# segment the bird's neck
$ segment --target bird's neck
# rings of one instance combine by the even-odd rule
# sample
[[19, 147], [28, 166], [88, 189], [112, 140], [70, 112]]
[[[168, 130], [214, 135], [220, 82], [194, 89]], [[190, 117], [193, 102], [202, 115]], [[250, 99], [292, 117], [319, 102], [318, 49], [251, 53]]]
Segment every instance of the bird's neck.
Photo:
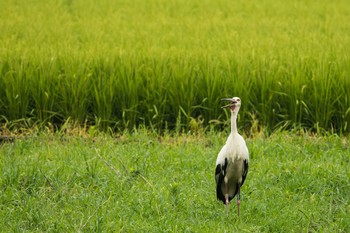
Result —
[[237, 128], [237, 121], [236, 123], [237, 119], [237, 112], [232, 112], [231, 115], [231, 134], [235, 134], [238, 133]]

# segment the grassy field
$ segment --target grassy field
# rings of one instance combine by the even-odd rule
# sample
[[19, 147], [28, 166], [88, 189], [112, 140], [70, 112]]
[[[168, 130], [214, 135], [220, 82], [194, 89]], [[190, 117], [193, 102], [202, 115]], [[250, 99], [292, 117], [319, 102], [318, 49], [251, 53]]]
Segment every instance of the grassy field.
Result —
[[221, 97], [240, 96], [243, 102], [240, 126], [246, 131], [256, 124], [270, 132], [281, 128], [288, 129], [301, 126], [319, 132], [326, 130], [341, 133], [349, 133], [350, 113], [350, 96], [348, 92], [350, 85], [350, 50], [350, 6], [347, 0], [293, 1], [285, 2], [270, 0], [263, 1], [227, 0], [214, 1], [188, 0], [173, 1], [155, 0], [112, 1], [60, 0], [47, 1], [39, 0], [3, 0], [0, 4], [0, 123], [11, 128], [37, 125], [41, 126], [54, 125], [58, 129], [68, 121], [74, 121], [81, 125], [86, 123], [104, 130], [122, 131], [143, 125], [161, 131], [168, 129], [192, 130], [193, 124], [199, 124], [206, 128], [222, 129], [227, 117], [219, 107]]
[[276, 133], [268, 138], [258, 136], [247, 141], [251, 156], [250, 167], [246, 183], [244, 184], [240, 218], [237, 217], [234, 202], [230, 206], [230, 216], [226, 217], [224, 205], [216, 200], [215, 191], [214, 170], [216, 157], [226, 138], [226, 133], [173, 136], [166, 135], [160, 136], [140, 129], [132, 134], [127, 133], [117, 137], [101, 135], [97, 137], [79, 137], [67, 135], [44, 133], [2, 144], [0, 148], [0, 229], [5, 232], [258, 232], [350, 232], [350, 205], [349, 201], [350, 185], [349, 139], [335, 136], [316, 137], [303, 134]]

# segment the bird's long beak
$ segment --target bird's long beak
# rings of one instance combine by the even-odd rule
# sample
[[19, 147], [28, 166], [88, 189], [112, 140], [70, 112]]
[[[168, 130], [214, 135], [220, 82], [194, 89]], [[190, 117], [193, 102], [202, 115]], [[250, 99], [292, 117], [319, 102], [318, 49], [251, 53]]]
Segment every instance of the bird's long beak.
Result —
[[227, 105], [221, 107], [224, 108], [229, 108], [235, 105], [236, 104], [236, 100], [235, 102], [232, 98], [224, 98], [220, 100], [223, 101], [230, 101], [231, 103]]

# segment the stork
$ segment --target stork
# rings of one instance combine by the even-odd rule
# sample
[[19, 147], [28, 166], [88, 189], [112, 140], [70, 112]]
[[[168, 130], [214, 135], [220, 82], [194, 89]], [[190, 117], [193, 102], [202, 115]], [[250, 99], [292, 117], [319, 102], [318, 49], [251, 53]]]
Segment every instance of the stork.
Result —
[[241, 101], [239, 97], [234, 97], [232, 98], [226, 98], [221, 100], [229, 101], [230, 103], [222, 107], [230, 109], [231, 113], [231, 132], [227, 139], [225, 144], [220, 151], [217, 158], [216, 163], [215, 177], [216, 181], [216, 189], [217, 199], [222, 201], [226, 206], [226, 212], [228, 216], [228, 205], [231, 200], [237, 195], [237, 199], [238, 217], [240, 214], [240, 190], [246, 178], [248, 170], [249, 157], [249, 153], [244, 138], [238, 133], [237, 128], [237, 116], [241, 105]]

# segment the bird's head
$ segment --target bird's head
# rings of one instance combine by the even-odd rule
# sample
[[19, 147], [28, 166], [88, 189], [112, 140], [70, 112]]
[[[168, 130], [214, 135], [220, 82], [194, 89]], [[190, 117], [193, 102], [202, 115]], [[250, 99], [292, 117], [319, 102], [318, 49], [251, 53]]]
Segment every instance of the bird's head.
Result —
[[225, 101], [229, 101], [230, 103], [222, 107], [223, 108], [228, 108], [230, 109], [232, 113], [238, 113], [239, 109], [241, 105], [241, 101], [239, 97], [235, 97], [231, 98], [225, 98], [221, 100]]

